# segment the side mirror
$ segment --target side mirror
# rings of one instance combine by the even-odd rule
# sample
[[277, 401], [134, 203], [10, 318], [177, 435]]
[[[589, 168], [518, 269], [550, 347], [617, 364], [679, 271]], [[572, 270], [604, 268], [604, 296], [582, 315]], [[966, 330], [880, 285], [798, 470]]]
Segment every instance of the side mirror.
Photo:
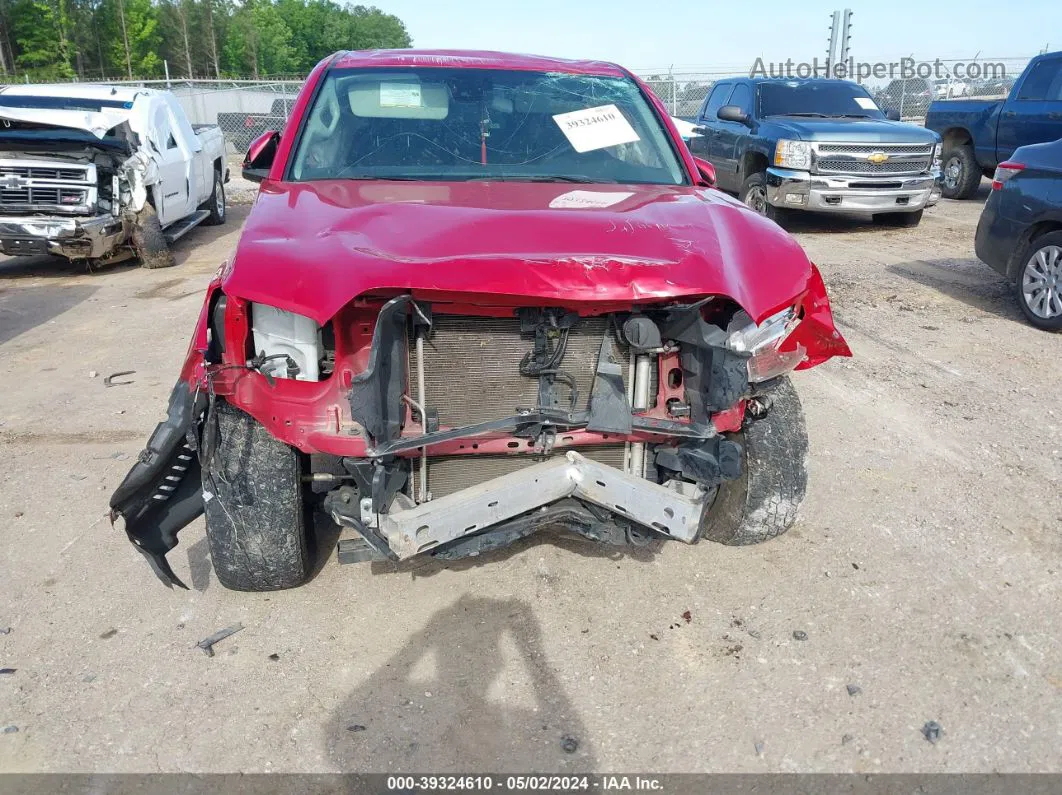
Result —
[[886, 111], [886, 119], [894, 121], [901, 121], [901, 116], [898, 110], [894, 109], [890, 109]]
[[738, 105], [727, 105], [720, 108], [717, 115], [720, 120], [739, 123], [743, 124], [747, 124], [749, 120], [749, 115], [742, 110]]
[[242, 175], [244, 179], [259, 183], [266, 179], [275, 158], [280, 140], [280, 133], [271, 130], [264, 133], [252, 141], [248, 148], [242, 167]]
[[698, 157], [694, 157], [700, 179], [700, 185], [708, 187], [713, 187], [716, 183], [716, 172], [714, 166], [709, 162]]

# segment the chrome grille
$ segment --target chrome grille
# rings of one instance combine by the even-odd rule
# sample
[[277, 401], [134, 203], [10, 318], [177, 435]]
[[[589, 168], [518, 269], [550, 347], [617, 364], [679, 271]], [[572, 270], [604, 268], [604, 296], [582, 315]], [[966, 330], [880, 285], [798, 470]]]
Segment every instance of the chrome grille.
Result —
[[74, 181], [83, 182], [87, 180], [87, 169], [82, 167], [19, 166], [11, 165], [0, 165], [0, 178], [10, 175], [30, 179]]
[[873, 163], [866, 161], [819, 159], [818, 164], [819, 173], [824, 173], [881, 175], [916, 174], [926, 170], [929, 166], [928, 160], [918, 161], [888, 161], [884, 163]]
[[88, 191], [81, 189], [36, 186], [32, 187], [9, 189], [0, 189], [0, 206], [7, 208], [31, 208], [37, 206], [52, 206], [61, 207], [85, 205]]
[[[932, 165], [933, 144], [874, 144], [816, 143], [815, 150], [817, 155], [814, 172], [824, 174], [852, 174], [876, 176], [914, 175], [927, 171]], [[876, 163], [868, 159], [875, 154], [888, 156], [884, 162]]]
[[[429, 458], [428, 485], [433, 500], [497, 477], [506, 475], [545, 460], [542, 456], [524, 454], [520, 455], [463, 455]], [[602, 445], [584, 446], [554, 451], [554, 455], [562, 455], [569, 449], [573, 449], [591, 460], [620, 469], [624, 467], [624, 443], [613, 445]], [[418, 459], [413, 458], [414, 494], [418, 485], [415, 480], [420, 476], [417, 464]]]
[[892, 150], [924, 155], [929, 156], [932, 152], [933, 144], [859, 144], [837, 143], [819, 143], [815, 146], [820, 153], [826, 153], [839, 152], [859, 154], [868, 154], [879, 151], [888, 153]]
[[94, 207], [97, 197], [96, 166], [92, 164], [82, 165], [58, 165], [45, 161], [21, 160], [0, 160], [0, 210], [11, 212], [43, 212], [76, 213], [89, 211]]

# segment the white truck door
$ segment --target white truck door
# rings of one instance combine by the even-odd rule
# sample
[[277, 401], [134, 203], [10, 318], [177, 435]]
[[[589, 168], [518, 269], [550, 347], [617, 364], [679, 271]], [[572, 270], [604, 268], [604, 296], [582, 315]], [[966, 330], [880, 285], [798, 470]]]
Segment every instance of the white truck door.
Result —
[[151, 117], [150, 137], [158, 153], [158, 169], [160, 181], [155, 190], [156, 208], [161, 225], [165, 226], [189, 215], [196, 207], [194, 188], [194, 154], [187, 141], [183, 141], [167, 102], [163, 101], [155, 104]]

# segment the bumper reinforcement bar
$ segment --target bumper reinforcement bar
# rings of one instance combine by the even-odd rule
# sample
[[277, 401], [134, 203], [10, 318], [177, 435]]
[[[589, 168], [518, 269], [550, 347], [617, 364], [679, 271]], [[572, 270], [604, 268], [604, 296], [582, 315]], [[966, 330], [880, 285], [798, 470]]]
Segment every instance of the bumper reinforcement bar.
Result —
[[704, 494], [694, 498], [588, 459], [570, 450], [565, 455], [407, 509], [375, 516], [375, 526], [367, 529], [353, 504], [350, 514], [333, 502], [332, 515], [338, 523], [372, 535], [370, 543], [383, 539], [398, 560], [404, 560], [461, 538], [475, 534], [562, 499], [574, 497], [601, 507], [670, 538], [688, 543], [696, 542], [705, 501]]

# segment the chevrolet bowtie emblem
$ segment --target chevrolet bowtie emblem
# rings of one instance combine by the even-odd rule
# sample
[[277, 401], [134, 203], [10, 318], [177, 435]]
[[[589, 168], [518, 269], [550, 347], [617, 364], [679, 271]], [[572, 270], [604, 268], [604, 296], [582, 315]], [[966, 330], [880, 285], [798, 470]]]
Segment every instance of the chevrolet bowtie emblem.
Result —
[[889, 155], [883, 152], [873, 152], [867, 156], [868, 161], [874, 164], [880, 164], [885, 162], [889, 159]]
[[0, 177], [0, 188], [11, 190], [18, 189], [24, 187], [28, 184], [28, 181], [24, 180], [16, 175], [4, 175]]

